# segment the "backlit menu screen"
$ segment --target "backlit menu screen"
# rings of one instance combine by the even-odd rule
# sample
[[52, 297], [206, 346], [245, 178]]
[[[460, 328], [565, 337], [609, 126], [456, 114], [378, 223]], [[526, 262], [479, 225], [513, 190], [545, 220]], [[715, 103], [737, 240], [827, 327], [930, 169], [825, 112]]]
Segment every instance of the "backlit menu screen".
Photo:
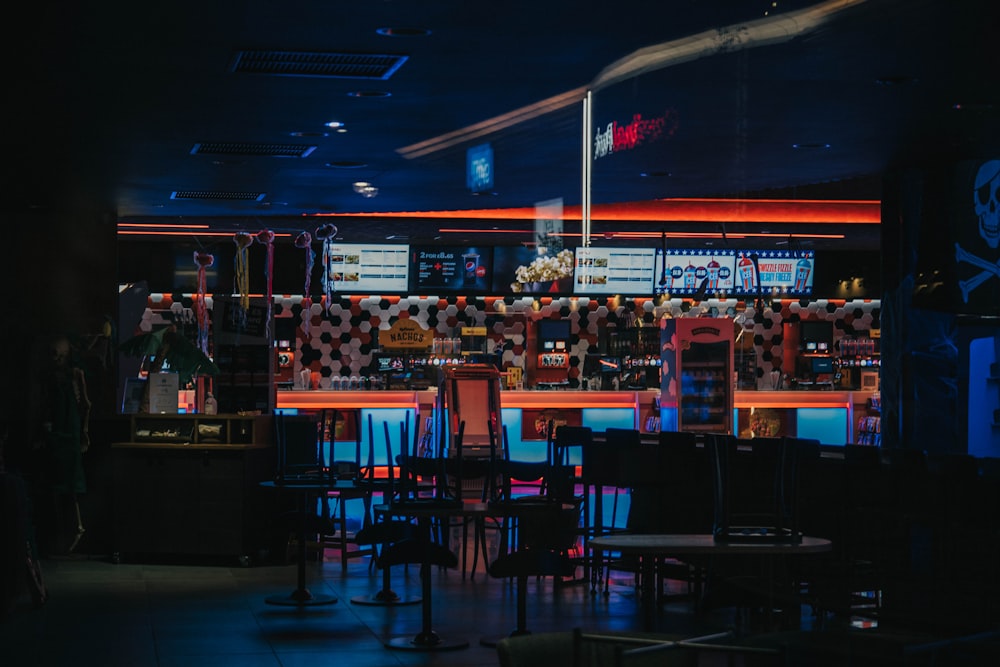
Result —
[[601, 294], [650, 295], [653, 285], [655, 251], [651, 248], [604, 248], [582, 247], [576, 249], [576, 266], [574, 274], [574, 294]]
[[407, 245], [340, 244], [333, 244], [324, 253], [325, 271], [337, 292], [370, 294], [406, 292], [408, 288], [409, 262], [409, 249]]

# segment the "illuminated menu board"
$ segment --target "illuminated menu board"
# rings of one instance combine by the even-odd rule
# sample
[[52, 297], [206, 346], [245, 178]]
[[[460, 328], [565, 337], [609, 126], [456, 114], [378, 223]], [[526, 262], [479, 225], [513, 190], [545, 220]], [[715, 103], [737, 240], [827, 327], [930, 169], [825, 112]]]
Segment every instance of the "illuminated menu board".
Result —
[[813, 286], [815, 252], [811, 250], [759, 250], [745, 249], [737, 252], [736, 265], [737, 277], [735, 291], [742, 294], [773, 294], [806, 295], [811, 294]]
[[704, 284], [704, 292], [708, 294], [720, 292], [730, 293], [734, 291], [735, 277], [736, 251], [723, 249], [668, 249], [664, 251], [657, 251], [653, 279], [653, 289], [655, 294], [666, 294], [680, 296], [698, 293]]
[[490, 289], [492, 276], [492, 248], [476, 246], [418, 246], [410, 248], [411, 264], [414, 272], [411, 291], [424, 293], [428, 290], [475, 292], [483, 292]]
[[408, 245], [338, 244], [333, 244], [325, 254], [325, 270], [337, 292], [375, 294], [386, 292], [406, 292], [408, 287], [409, 250]]
[[655, 251], [651, 248], [600, 248], [582, 247], [576, 249], [576, 265], [574, 275], [574, 292], [578, 294], [631, 294], [650, 295], [653, 285]]

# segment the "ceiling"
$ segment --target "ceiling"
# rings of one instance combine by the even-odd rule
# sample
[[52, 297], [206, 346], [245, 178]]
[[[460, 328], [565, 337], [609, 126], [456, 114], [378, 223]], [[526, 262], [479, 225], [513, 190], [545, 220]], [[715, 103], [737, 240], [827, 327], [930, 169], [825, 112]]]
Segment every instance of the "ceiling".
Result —
[[[815, 247], [846, 250], [878, 248], [879, 224], [808, 224], [749, 214], [738, 204], [726, 204], [724, 213], [699, 216], [673, 201], [622, 207], [622, 203], [699, 198], [879, 200], [882, 174], [890, 167], [1000, 151], [1000, 60], [997, 56], [998, 10], [994, 0], [931, 2], [925, 0], [769, 1], [650, 0], [506, 2], [383, 0], [229, 0], [152, 4], [114, 1], [102, 3], [34, 3], [8, 43], [12, 82], [4, 147], [16, 165], [5, 205], [13, 209], [112, 210], [124, 224], [208, 225], [194, 236], [266, 228], [293, 233], [328, 221], [305, 216], [338, 214], [339, 237], [348, 242], [477, 241], [498, 244], [529, 242], [536, 203], [560, 199], [569, 231], [580, 231], [584, 93], [591, 89], [593, 126], [628, 126], [639, 114], [647, 132], [634, 148], [599, 157], [592, 162], [591, 216], [595, 243], [614, 240], [620, 232], [643, 230], [654, 244], [658, 233], [706, 232], [718, 239], [679, 238], [672, 244], [727, 243], [735, 232], [771, 233], [760, 245], [797, 233], [844, 234], [844, 238], [800, 240]], [[493, 150], [493, 186], [473, 194], [466, 183], [466, 149], [486, 143]], [[360, 180], [378, 189], [371, 198], [354, 190]], [[331, 119], [343, 123], [343, 132], [323, 125]], [[480, 210], [504, 209], [480, 220]]]

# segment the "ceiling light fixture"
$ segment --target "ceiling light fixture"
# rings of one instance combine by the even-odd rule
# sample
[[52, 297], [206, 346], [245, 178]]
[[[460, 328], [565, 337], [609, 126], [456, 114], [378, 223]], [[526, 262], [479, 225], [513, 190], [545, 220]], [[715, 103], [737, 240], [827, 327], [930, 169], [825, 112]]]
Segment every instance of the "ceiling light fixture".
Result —
[[380, 35], [396, 37], [399, 36], [405, 37], [410, 36], [428, 36], [431, 34], [431, 30], [419, 27], [384, 27], [376, 29], [376, 33]]
[[357, 181], [352, 184], [353, 191], [367, 198], [372, 198], [378, 195], [379, 189], [367, 181]]
[[325, 166], [330, 168], [347, 169], [356, 169], [366, 167], [367, 163], [360, 161], [343, 160], [339, 161], [333, 161], [325, 163]]
[[359, 91], [352, 91], [347, 93], [347, 96], [358, 98], [386, 98], [391, 96], [391, 93], [387, 91], [373, 90], [363, 90]]

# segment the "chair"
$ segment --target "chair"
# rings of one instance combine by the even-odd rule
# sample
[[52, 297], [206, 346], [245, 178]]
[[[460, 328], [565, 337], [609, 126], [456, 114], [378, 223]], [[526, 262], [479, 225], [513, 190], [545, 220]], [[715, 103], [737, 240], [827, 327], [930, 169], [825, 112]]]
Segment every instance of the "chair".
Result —
[[[577, 542], [581, 499], [575, 496], [566, 496], [559, 492], [567, 486], [568, 467], [564, 466], [551, 466], [548, 460], [534, 461], [513, 460], [509, 458], [509, 451], [507, 430], [504, 426], [502, 430], [505, 455], [493, 456], [493, 471], [490, 476], [493, 486], [487, 498], [489, 503], [531, 503], [546, 502], [572, 506], [573, 510], [568, 510], [562, 521], [562, 532], [559, 538], [563, 545], [561, 551], [568, 557]], [[517, 541], [518, 516], [513, 515], [492, 518], [500, 535], [497, 548], [500, 553], [519, 548]], [[483, 542], [484, 554], [487, 550], [485, 538]]]
[[[486, 502], [492, 484], [491, 477], [493, 470], [492, 456], [469, 458], [463, 452], [463, 440], [466, 424], [462, 421], [455, 436], [455, 456], [442, 458], [442, 481], [441, 490], [445, 497], [461, 503], [468, 499]], [[480, 551], [480, 540], [476, 538], [481, 534], [481, 521], [476, 518], [460, 517], [448, 524], [449, 531], [456, 528], [460, 529], [461, 570], [463, 579], [467, 574], [473, 579], [477, 568]], [[467, 552], [470, 526], [473, 532], [473, 555], [471, 573], [467, 567], [468, 563]], [[491, 433], [493, 424], [488, 424]]]
[[797, 477], [798, 449], [786, 438], [757, 438], [741, 441], [732, 436], [713, 434], [708, 439], [711, 463], [714, 500], [713, 533], [718, 540], [741, 540], [798, 541], [801, 537], [798, 524]]
[[[287, 415], [279, 412], [274, 418], [276, 459], [275, 480], [278, 485], [290, 485], [300, 482], [331, 483], [329, 470], [325, 469], [321, 447], [321, 421], [317, 415]], [[320, 559], [323, 551], [322, 536], [334, 532], [329, 505], [325, 494], [321, 494], [321, 501], [319, 507], [314, 506], [305, 513], [297, 506], [282, 505], [278, 512], [289, 530], [285, 540], [286, 556], [296, 544], [301, 533], [311, 536], [305, 547], [313, 549]], [[278, 496], [286, 501], [293, 496]], [[299, 527], [304, 527], [304, 531], [299, 531]]]
[[[352, 500], [362, 500], [364, 505], [362, 520], [362, 528], [370, 523], [374, 469], [372, 451], [374, 444], [370, 416], [368, 425], [369, 433], [369, 453], [367, 465], [362, 466], [362, 439], [359, 421], [359, 410], [352, 410], [354, 439], [354, 458], [334, 460], [337, 427], [341, 412], [333, 409], [331, 417], [327, 422], [325, 411], [321, 422], [324, 426], [321, 432], [328, 432], [330, 436], [330, 459], [329, 472], [331, 479], [335, 482], [334, 487], [327, 495], [327, 499], [334, 500], [335, 505], [330, 515], [334, 518], [335, 530], [323, 540], [323, 548], [332, 548], [340, 552], [342, 571], [346, 572], [349, 560], [371, 554], [370, 545], [358, 545], [355, 534], [348, 530], [346, 503]], [[353, 549], [351, 545], [362, 547]]]
[[[641, 443], [639, 430], [616, 428], [605, 429], [603, 443], [593, 442], [589, 447], [584, 449], [584, 479], [594, 487], [597, 494], [595, 501], [595, 527], [603, 532], [603, 516], [598, 513], [597, 508], [604, 505], [598, 502], [603, 496], [603, 487], [613, 488], [613, 503], [609, 530], [615, 530], [617, 520], [617, 509], [620, 489], [630, 487], [625, 478], [626, 474], [625, 466]], [[636, 477], [636, 472], [633, 465], [632, 480], [645, 483]]]
[[[624, 479], [630, 490], [630, 502], [626, 528], [631, 533], [702, 534], [711, 532], [712, 522], [711, 509], [712, 497], [710, 488], [705, 484], [708, 469], [705, 450], [699, 447], [696, 435], [690, 432], [660, 432], [656, 444], [641, 443], [624, 461]], [[683, 581], [688, 587], [683, 596], [698, 599], [707, 559], [698, 557], [661, 559], [656, 563], [657, 591], [662, 591], [664, 580]], [[630, 559], [619, 561], [619, 568], [623, 565], [638, 572], [637, 564]]]
[[[616, 525], [617, 521], [617, 510], [620, 490], [629, 486], [626, 476], [626, 461], [634, 461], [641, 445], [640, 436], [638, 430], [615, 428], [605, 429], [603, 440], [594, 440], [583, 448], [582, 479], [584, 489], [591, 490], [594, 495], [593, 508], [593, 518], [589, 523], [585, 523], [587, 538], [601, 535], [619, 529]], [[595, 568], [591, 559], [591, 571], [592, 595], [603, 580], [604, 586], [604, 594], [608, 594], [606, 571], [607, 560], [598, 561]], [[605, 488], [613, 489], [613, 498], [610, 525], [604, 526], [604, 502]], [[633, 464], [628, 466], [630, 471], [637, 471], [638, 467]], [[646, 483], [634, 480], [644, 486]]]
[[[506, 506], [510, 511], [509, 518], [514, 519], [508, 526], [514, 526], [512, 538], [503, 542], [505, 547], [495, 560], [488, 563], [487, 570], [490, 576], [498, 578], [512, 578], [516, 579], [517, 625], [511, 636], [529, 634], [526, 623], [526, 613], [527, 581], [529, 577], [573, 577], [576, 567], [568, 555], [568, 550], [576, 540], [576, 528], [579, 517], [579, 508], [572, 505], [563, 510], [564, 504], [542, 497], [522, 497], [517, 498], [511, 497], [495, 499], [495, 507]], [[495, 645], [495, 641], [483, 640], [484, 645]]]
[[[593, 442], [593, 430], [589, 427], [564, 425], [554, 428], [550, 421], [548, 430], [549, 462], [551, 467], [548, 484], [548, 493], [553, 494], [564, 502], [572, 502], [579, 501], [582, 514], [577, 536], [582, 540], [581, 559], [584, 579], [592, 580], [592, 593], [596, 585], [596, 571], [592, 566], [592, 560], [587, 543], [593, 532], [591, 524], [590, 490], [587, 484], [583, 484], [583, 476], [576, 474], [576, 462], [580, 461], [582, 469], [583, 453]], [[580, 494], [576, 493], [580, 485]]]
[[[792, 438], [757, 438], [741, 440], [730, 435], [712, 434], [707, 437], [711, 464], [714, 505], [713, 536], [719, 542], [754, 542], [799, 543], [802, 537], [799, 522], [798, 483], [798, 450]], [[799, 581], [784, 559], [764, 559], [759, 563], [744, 559], [730, 562], [714, 561], [706, 580], [706, 590], [700, 602], [702, 606], [736, 606], [746, 617], [756, 609], [763, 610], [763, 621], [768, 624], [774, 621], [776, 609], [787, 610], [797, 618], [802, 601]]]
[[[382, 570], [382, 588], [372, 596], [356, 596], [350, 601], [363, 605], [396, 606], [419, 603], [421, 598], [412, 596], [401, 596], [391, 589], [391, 566], [388, 559], [383, 557], [387, 548], [396, 543], [416, 537], [415, 526], [410, 521], [388, 517], [382, 517], [378, 520], [373, 520], [359, 530], [354, 539], [360, 545], [367, 545], [371, 550], [373, 564]], [[387, 465], [387, 479], [382, 487], [385, 501], [392, 502], [392, 498], [398, 491], [393, 470], [389, 427], [387, 422], [383, 422], [383, 426]], [[369, 430], [371, 439], [371, 418], [369, 414]], [[401, 433], [405, 433], [405, 429], [401, 424]], [[370, 454], [369, 463], [373, 462]]]

